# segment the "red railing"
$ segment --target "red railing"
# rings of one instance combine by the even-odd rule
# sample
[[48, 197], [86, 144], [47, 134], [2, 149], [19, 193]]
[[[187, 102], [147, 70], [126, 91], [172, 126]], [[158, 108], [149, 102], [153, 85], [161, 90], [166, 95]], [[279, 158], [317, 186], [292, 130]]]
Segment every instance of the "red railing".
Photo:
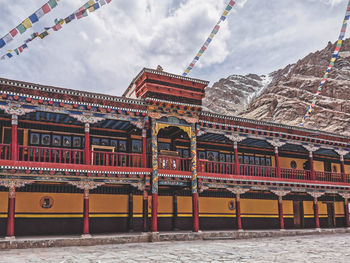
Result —
[[173, 170], [184, 171], [191, 171], [190, 166], [191, 168], [191, 159], [189, 158], [169, 157], [167, 156], [160, 156], [158, 159], [158, 165], [159, 169]]
[[142, 167], [142, 155], [140, 154], [119, 153], [109, 152], [97, 151], [93, 151], [92, 154], [92, 164], [95, 165], [109, 166], [130, 167]]
[[323, 172], [316, 171], [315, 174], [316, 180], [319, 181], [337, 182], [344, 182], [343, 177], [341, 173]]
[[0, 144], [0, 159], [3, 160], [10, 160], [11, 156], [10, 155], [10, 145], [8, 144]]
[[276, 169], [275, 167], [267, 166], [251, 165], [241, 164], [240, 167], [240, 175], [248, 176], [267, 177], [277, 177], [276, 173]]
[[307, 170], [302, 170], [285, 168], [281, 168], [281, 176], [282, 178], [300, 180], [312, 180], [311, 175], [311, 171]]
[[225, 174], [233, 175], [235, 174], [234, 163], [219, 162], [215, 162], [206, 160], [200, 160], [198, 163], [198, 172], [210, 173]]
[[19, 153], [18, 151], [19, 156], [18, 161], [43, 162], [58, 163], [69, 164], [83, 164], [84, 162], [83, 154], [83, 150], [56, 148], [39, 147], [31, 146], [19, 146]]

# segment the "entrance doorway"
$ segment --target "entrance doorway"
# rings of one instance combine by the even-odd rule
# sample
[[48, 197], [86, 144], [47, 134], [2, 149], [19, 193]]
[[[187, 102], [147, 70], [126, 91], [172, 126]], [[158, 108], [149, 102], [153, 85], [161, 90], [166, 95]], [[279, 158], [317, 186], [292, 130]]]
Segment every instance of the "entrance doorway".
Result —
[[333, 202], [329, 202], [328, 204], [327, 202], [327, 207], [328, 223], [328, 227], [332, 227], [330, 228], [336, 227], [336, 222], [335, 213], [334, 204]]
[[302, 201], [293, 201], [293, 205], [294, 221], [294, 228], [302, 228], [304, 227], [303, 216], [303, 205]]

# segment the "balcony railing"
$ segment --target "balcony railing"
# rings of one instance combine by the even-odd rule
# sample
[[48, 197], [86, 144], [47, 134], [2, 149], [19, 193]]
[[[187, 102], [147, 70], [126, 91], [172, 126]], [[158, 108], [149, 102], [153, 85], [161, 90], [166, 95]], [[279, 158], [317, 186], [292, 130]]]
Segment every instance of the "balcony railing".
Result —
[[268, 166], [250, 165], [243, 164], [241, 165], [240, 166], [240, 175], [248, 176], [267, 177], [277, 177], [276, 172], [276, 168], [274, 167]]
[[0, 144], [0, 159], [3, 160], [10, 160], [11, 156], [10, 158], [10, 144]]
[[84, 164], [84, 152], [83, 150], [56, 148], [40, 147], [30, 146], [19, 146], [19, 156], [18, 161], [41, 162], [57, 163], [68, 164]]
[[169, 157], [167, 156], [160, 156], [158, 159], [158, 165], [159, 169], [171, 170], [186, 171], [191, 171], [190, 166], [191, 168], [191, 159], [189, 158]]
[[234, 163], [219, 162], [215, 162], [206, 160], [200, 160], [198, 163], [198, 172], [211, 173], [222, 174], [233, 175], [235, 174]]
[[286, 168], [281, 168], [281, 178], [291, 179], [302, 180], [312, 180], [311, 175], [311, 171], [307, 170], [290, 169]]
[[140, 154], [119, 153], [109, 152], [97, 151], [93, 151], [92, 154], [92, 164], [95, 165], [109, 166], [126, 167], [142, 167], [142, 155]]
[[324, 172], [320, 172], [316, 171], [315, 174], [316, 180], [319, 181], [336, 182], [343, 182], [345, 178], [344, 179], [341, 173]]

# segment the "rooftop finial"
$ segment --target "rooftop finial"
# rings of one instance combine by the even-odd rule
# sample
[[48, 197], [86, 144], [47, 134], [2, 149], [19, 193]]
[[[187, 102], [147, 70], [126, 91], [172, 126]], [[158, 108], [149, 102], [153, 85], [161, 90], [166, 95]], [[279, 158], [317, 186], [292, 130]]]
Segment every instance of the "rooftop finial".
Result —
[[159, 64], [157, 67], [157, 71], [163, 71], [163, 69]]

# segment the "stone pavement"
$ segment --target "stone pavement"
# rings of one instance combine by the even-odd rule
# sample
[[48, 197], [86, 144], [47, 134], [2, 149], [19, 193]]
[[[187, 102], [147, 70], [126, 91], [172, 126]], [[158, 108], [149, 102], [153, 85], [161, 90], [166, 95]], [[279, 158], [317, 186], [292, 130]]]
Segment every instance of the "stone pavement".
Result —
[[350, 234], [318, 235], [266, 238], [243, 239], [237, 240], [207, 240], [147, 243], [123, 244], [54, 248], [17, 249], [0, 251], [0, 262], [8, 263], [35, 262], [43, 262], [66, 263], [77, 262], [81, 263], [88, 262], [104, 263], [111, 262], [289, 262], [350, 262]]

